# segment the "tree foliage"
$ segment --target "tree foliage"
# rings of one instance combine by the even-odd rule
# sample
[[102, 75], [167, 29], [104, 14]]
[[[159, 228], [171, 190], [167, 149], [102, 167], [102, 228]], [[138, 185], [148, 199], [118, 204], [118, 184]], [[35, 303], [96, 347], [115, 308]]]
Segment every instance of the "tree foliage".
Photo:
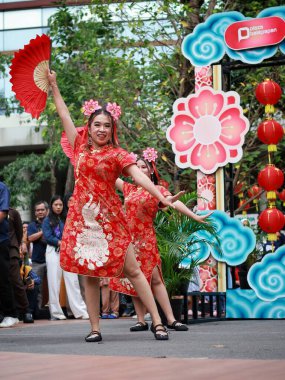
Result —
[[[265, 7], [281, 5], [278, 0], [245, 2], [238, 0], [223, 1], [219, 0], [165, 0], [138, 2], [123, 1], [119, 2], [93, 0], [91, 4], [76, 10], [63, 6], [50, 20], [50, 35], [53, 41], [52, 68], [57, 72], [59, 86], [76, 125], [81, 127], [85, 122], [80, 110], [84, 101], [93, 98], [101, 102], [115, 101], [121, 105], [123, 112], [119, 127], [119, 137], [121, 145], [128, 150], [136, 152], [140, 151], [148, 146], [155, 147], [159, 152], [158, 170], [163, 178], [170, 182], [170, 189], [175, 191], [181, 188], [192, 192], [196, 187], [196, 173], [190, 169], [181, 170], [176, 167], [172, 150], [165, 137], [165, 132], [170, 123], [173, 102], [178, 98], [187, 96], [194, 91], [194, 69], [181, 52], [181, 44], [184, 36], [192, 32], [197, 24], [205, 21], [212, 13], [239, 9], [245, 16], [254, 17]], [[268, 76], [280, 83], [284, 72], [283, 67], [276, 66], [264, 68], [231, 71], [231, 82], [227, 90], [232, 89], [239, 93], [244, 111], [251, 124], [251, 130], [246, 137], [244, 148], [244, 156], [236, 173], [235, 183], [239, 180], [246, 180], [248, 185], [253, 184], [260, 168], [267, 160], [266, 147], [258, 142], [256, 135], [256, 127], [263, 117], [263, 107], [257, 103], [254, 94], [255, 85]], [[41, 120], [44, 137], [49, 146], [48, 152], [52, 178], [55, 182], [54, 172], [59, 163], [67, 165], [67, 160], [62, 159], [59, 142], [62, 128], [51, 97], [49, 98], [46, 109]], [[274, 159], [277, 165], [281, 162], [281, 152], [284, 147], [284, 141]], [[279, 107], [279, 119], [283, 119], [283, 109]], [[223, 60], [228, 63], [228, 57]]]

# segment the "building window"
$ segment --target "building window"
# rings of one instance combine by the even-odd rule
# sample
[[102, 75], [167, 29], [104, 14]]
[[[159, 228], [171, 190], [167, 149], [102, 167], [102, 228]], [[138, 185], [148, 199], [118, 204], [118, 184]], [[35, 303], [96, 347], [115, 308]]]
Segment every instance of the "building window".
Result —
[[31, 27], [38, 27], [42, 25], [41, 14], [41, 9], [29, 9], [31, 10], [26, 10], [10, 11], [4, 12], [4, 29], [17, 29]]

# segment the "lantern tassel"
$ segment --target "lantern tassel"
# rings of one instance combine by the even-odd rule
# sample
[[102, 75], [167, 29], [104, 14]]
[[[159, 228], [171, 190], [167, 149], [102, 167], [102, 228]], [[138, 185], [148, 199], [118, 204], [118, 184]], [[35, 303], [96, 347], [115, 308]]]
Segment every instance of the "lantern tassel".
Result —
[[275, 111], [274, 106], [271, 104], [267, 104], [265, 107], [265, 113], [268, 114], [273, 114]]
[[268, 145], [268, 152], [277, 152], [277, 146], [275, 144], [272, 144]]
[[268, 235], [267, 233], [268, 241], [274, 242], [272, 241], [277, 241], [277, 234], [275, 233], [269, 233]]
[[274, 191], [268, 191], [267, 194], [267, 199], [270, 200], [275, 200], [276, 198], [276, 192]]

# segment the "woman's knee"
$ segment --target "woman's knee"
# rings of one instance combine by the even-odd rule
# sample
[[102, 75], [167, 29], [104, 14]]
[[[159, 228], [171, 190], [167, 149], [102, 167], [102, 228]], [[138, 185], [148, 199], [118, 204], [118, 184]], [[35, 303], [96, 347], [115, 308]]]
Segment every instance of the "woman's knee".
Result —
[[124, 271], [125, 276], [129, 279], [133, 279], [139, 277], [141, 273], [139, 266], [125, 266]]
[[132, 244], [130, 244], [126, 256], [125, 263], [123, 271], [125, 276], [130, 279], [131, 278], [135, 278], [141, 274], [141, 270], [135, 256]]
[[153, 286], [157, 286], [161, 284], [162, 282], [162, 280], [159, 272], [156, 268], [153, 272], [151, 284]]

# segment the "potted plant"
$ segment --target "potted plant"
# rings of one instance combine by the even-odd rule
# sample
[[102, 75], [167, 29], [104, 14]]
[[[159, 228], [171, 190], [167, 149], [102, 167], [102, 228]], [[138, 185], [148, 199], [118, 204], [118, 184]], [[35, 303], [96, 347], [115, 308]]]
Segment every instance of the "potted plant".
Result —
[[[173, 309], [175, 317], [179, 320], [179, 312], [181, 320], [181, 315], [183, 296], [187, 291], [189, 282], [193, 274], [195, 266], [202, 264], [195, 257], [199, 248], [198, 244], [219, 245], [219, 241], [216, 232], [215, 227], [210, 223], [208, 224], [200, 223], [170, 208], [165, 212], [158, 213], [155, 221], [158, 247], [160, 253], [162, 264], [162, 272], [166, 287]], [[183, 203], [188, 204], [197, 199], [194, 193], [184, 195], [181, 199]], [[197, 236], [197, 232], [202, 230], [208, 232], [210, 237], [202, 239]], [[175, 316], [175, 304], [178, 304], [178, 311]]]

